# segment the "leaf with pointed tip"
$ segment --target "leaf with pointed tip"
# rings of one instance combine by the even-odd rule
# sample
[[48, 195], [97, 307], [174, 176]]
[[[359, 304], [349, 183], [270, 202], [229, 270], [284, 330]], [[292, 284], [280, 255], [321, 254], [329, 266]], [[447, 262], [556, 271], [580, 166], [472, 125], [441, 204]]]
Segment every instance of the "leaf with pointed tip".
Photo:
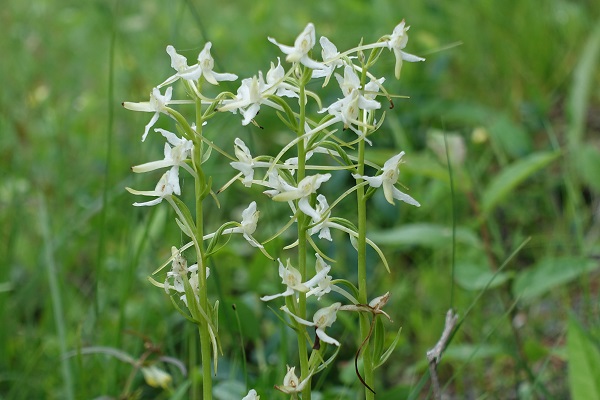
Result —
[[[557, 151], [549, 152], [537, 152], [517, 161], [503, 169], [501, 172], [494, 177], [483, 193], [481, 201], [481, 206], [482, 218], [488, 214], [524, 181], [559, 157], [561, 153]], [[514, 201], [514, 197], [510, 200]]]
[[600, 359], [600, 352], [596, 344], [593, 343], [576, 320], [572, 316], [569, 322], [567, 334], [568, 372], [568, 377], [569, 387], [572, 399], [577, 400], [600, 400]]
[[378, 362], [374, 365], [374, 369], [378, 368], [379, 367], [384, 364], [391, 355], [395, 349], [399, 341], [402, 328], [400, 328], [397, 333], [393, 341], [385, 352], [380, 357]]

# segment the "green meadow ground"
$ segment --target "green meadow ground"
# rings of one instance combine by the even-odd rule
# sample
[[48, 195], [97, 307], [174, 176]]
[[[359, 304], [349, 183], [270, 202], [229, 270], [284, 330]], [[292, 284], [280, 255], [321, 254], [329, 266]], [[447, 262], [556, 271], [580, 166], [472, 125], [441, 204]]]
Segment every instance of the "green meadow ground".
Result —
[[[129, 167], [161, 156], [159, 141], [140, 146], [141, 135], [150, 115], [125, 111], [121, 101], [147, 101], [149, 90], [172, 73], [165, 47], [170, 43], [193, 59], [209, 39], [219, 70], [250, 77], [281, 54], [267, 39], [269, 35], [289, 44], [310, 20], [341, 49], [388, 34], [403, 17], [411, 27], [408, 51], [428, 58], [425, 63], [404, 65], [401, 81], [390, 83], [390, 91], [410, 96], [389, 112], [370, 155], [381, 163], [398, 148], [407, 152], [401, 179], [423, 206], [417, 209], [387, 207], [382, 195], [373, 197], [370, 236], [385, 249], [393, 271], [388, 275], [373, 256], [370, 286], [393, 293], [387, 308], [394, 320], [388, 332], [403, 331], [395, 353], [377, 373], [378, 399], [431, 397], [425, 353], [438, 339], [449, 307], [458, 311], [462, 322], [439, 368], [440, 381], [452, 398], [563, 398], [600, 399], [600, 274], [600, 67], [600, 3], [596, 1], [506, 1], [338, 0], [323, 2], [277, 1], [29, 1], [7, 0], [0, 9], [0, 73], [2, 77], [0, 103], [0, 399], [84, 399], [128, 395], [145, 399], [183, 398], [189, 380], [173, 367], [173, 392], [148, 387], [139, 373], [130, 378], [131, 366], [105, 354], [81, 354], [98, 345], [140, 358], [148, 342], [188, 366], [196, 331], [173, 308], [163, 290], [151, 286], [146, 278], [169, 256], [170, 246], [182, 241], [167, 205], [142, 210], [130, 206], [135, 199], [124, 187], [153, 188], [152, 176], [134, 176]], [[241, 242], [219, 255], [211, 299], [221, 301], [220, 332], [225, 350], [215, 385], [217, 398], [240, 398], [253, 386], [266, 398], [285, 398], [271, 387], [282, 379], [286, 363], [296, 363], [285, 344], [295, 338], [257, 297], [279, 289], [275, 268]], [[328, 376], [315, 378], [313, 387], [327, 399], [358, 399], [363, 390], [353, 371], [354, 348], [346, 345]], [[222, 119], [222, 135], [214, 140], [224, 146], [243, 134], [265, 149], [284, 140], [276, 133]], [[209, 210], [208, 225], [236, 215], [242, 188], [234, 186], [219, 196], [222, 208]], [[343, 341], [354, 344], [358, 329], [342, 319], [336, 331]], [[445, 162], [443, 131], [451, 148], [462, 154], [449, 170]], [[216, 182], [222, 185], [234, 175], [211, 160]], [[352, 265], [352, 249], [336, 249], [340, 265]], [[385, 53], [381, 72], [393, 78], [393, 56]], [[260, 223], [277, 225], [277, 215], [262, 214]], [[171, 122], [162, 117], [159, 125], [168, 129]]]

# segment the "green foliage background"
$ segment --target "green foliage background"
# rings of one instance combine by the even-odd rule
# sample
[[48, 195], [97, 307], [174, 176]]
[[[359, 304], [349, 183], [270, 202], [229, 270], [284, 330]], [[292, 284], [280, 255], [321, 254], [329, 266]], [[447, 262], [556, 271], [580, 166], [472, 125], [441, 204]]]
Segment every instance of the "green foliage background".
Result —
[[[423, 206], [417, 210], [387, 207], [381, 196], [373, 199], [372, 239], [386, 248], [394, 267], [390, 277], [379, 265], [372, 272], [373, 293], [393, 292], [388, 311], [395, 320], [391, 333], [402, 327], [401, 342], [385, 368], [378, 370], [380, 398], [428, 397], [425, 351], [439, 339], [446, 310], [452, 306], [464, 319], [439, 369], [446, 392], [457, 395], [535, 398], [582, 398], [581, 390], [569, 393], [569, 382], [580, 382], [585, 373], [570, 367], [571, 379], [566, 379], [569, 348], [594, 348], [597, 355], [600, 336], [599, 274], [600, 236], [600, 99], [599, 85], [600, 2], [559, 0], [511, 2], [457, 0], [452, 2], [372, 0], [296, 1], [79, 1], [53, 0], [28, 2], [7, 0], [0, 11], [0, 77], [0, 169], [0, 399], [44, 399], [118, 397], [132, 368], [106, 355], [81, 355], [82, 347], [107, 346], [138, 357], [144, 350], [141, 334], [186, 365], [194, 330], [176, 313], [162, 291], [149, 285], [147, 277], [168, 257], [170, 246], [182, 241], [167, 207], [138, 210], [124, 187], [152, 187], [156, 182], [133, 176], [129, 167], [161, 156], [161, 146], [151, 138], [141, 147], [140, 140], [148, 115], [124, 111], [121, 101], [146, 101], [150, 89], [172, 73], [164, 47], [170, 43], [192, 60], [209, 40], [219, 69], [246, 77], [263, 70], [280, 54], [266, 39], [270, 35], [288, 44], [310, 20], [341, 49], [387, 34], [404, 17], [411, 27], [408, 52], [427, 57], [426, 64], [405, 64], [400, 82], [390, 82], [390, 91], [410, 96], [409, 100], [398, 100], [377, 137], [370, 157], [382, 162], [398, 148], [408, 152], [401, 179]], [[277, 269], [249, 251], [243, 243], [236, 243], [219, 257], [213, 298], [221, 300], [221, 333], [229, 351], [222, 358], [217, 388], [225, 393], [247, 393], [246, 384], [276, 399], [272, 387], [285, 373], [286, 342], [293, 339], [257, 297], [278, 290]], [[353, 349], [347, 346], [335, 371], [315, 385], [325, 398], [360, 398], [360, 387], [352, 368]], [[238, 135], [263, 150], [287, 140], [284, 132], [262, 131], [223, 117], [216, 142], [226, 148]], [[432, 150], [439, 131], [464, 139], [465, 161], [452, 167], [452, 189], [445, 158]], [[245, 192], [235, 186], [220, 196], [222, 208], [211, 210], [209, 224], [236, 218]], [[138, 374], [132, 384], [140, 398], [168, 398], [177, 395], [150, 388]], [[573, 347], [565, 346], [569, 312], [579, 322]], [[217, 156], [211, 161], [217, 183], [225, 183], [234, 172], [217, 167]], [[342, 319], [338, 333], [351, 342], [358, 329]], [[336, 249], [340, 265], [352, 265], [351, 249]], [[381, 72], [393, 77], [393, 56], [384, 54]], [[248, 362], [249, 382], [243, 377], [240, 325]], [[281, 226], [281, 216], [264, 212], [266, 226]], [[173, 369], [175, 388], [187, 380]], [[260, 124], [268, 128], [273, 116], [265, 112]]]

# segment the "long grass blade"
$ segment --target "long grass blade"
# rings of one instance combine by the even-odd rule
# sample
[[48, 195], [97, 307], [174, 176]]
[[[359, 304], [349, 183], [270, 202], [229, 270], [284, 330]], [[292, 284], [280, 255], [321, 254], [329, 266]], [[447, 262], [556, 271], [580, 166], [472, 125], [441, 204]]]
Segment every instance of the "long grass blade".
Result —
[[38, 211], [40, 227], [43, 240], [43, 248], [42, 263], [46, 268], [48, 283], [50, 291], [55, 326], [61, 355], [60, 364], [64, 382], [64, 395], [67, 400], [74, 400], [74, 382], [69, 362], [67, 358], [67, 340], [64, 313], [56, 263], [50, 223], [45, 198], [40, 194], [38, 199], [39, 207]]

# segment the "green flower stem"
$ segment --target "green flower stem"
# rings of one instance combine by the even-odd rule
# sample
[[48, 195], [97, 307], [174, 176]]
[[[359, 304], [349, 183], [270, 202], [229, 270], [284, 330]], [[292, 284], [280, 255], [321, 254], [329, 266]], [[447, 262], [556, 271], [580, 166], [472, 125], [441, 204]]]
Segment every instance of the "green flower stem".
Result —
[[[301, 212], [298, 215], [297, 225], [298, 227], [298, 269], [301, 275], [303, 281], [305, 281], [307, 276], [306, 260], [307, 248], [307, 227], [309, 222], [305, 214]], [[304, 334], [305, 328], [301, 327], [302, 331], [298, 331], [298, 344], [299, 358], [301, 370], [301, 381], [310, 374], [307, 343]], [[306, 98], [304, 82], [301, 82], [299, 89], [300, 106], [297, 137], [304, 136]], [[305, 176], [306, 164], [306, 151], [304, 138], [297, 142], [298, 163], [297, 178], [299, 183]], [[305, 293], [299, 293], [298, 310], [298, 316], [306, 320], [306, 297]], [[309, 381], [303, 391], [303, 400], [310, 400], [311, 396], [311, 385]]]
[[[197, 260], [199, 268], [198, 274], [199, 280], [199, 301], [201, 309], [208, 313], [209, 308], [206, 277], [206, 264], [203, 239], [203, 206], [202, 202], [203, 198], [202, 194], [205, 190], [206, 180], [201, 166], [202, 150], [202, 123], [201, 102], [198, 98], [196, 101], [196, 129], [197, 135], [194, 139], [193, 163], [197, 176], [195, 180], [196, 216], [196, 233], [199, 245], [197, 247]], [[202, 385], [203, 399], [208, 400], [212, 399], [211, 347], [211, 340], [209, 332], [208, 322], [205, 319], [199, 318], [199, 328], [202, 374]]]
[[[366, 253], [367, 238], [366, 231], [367, 213], [365, 193], [365, 186], [360, 185], [357, 190], [358, 237], [357, 242], [358, 261], [357, 262], [358, 284], [359, 293], [358, 300], [360, 304], [368, 304], [367, 272]], [[363, 357], [364, 378], [365, 382], [370, 388], [374, 388], [374, 376], [372, 354], [369, 348], [369, 342], [368, 339], [362, 351]], [[359, 140], [358, 152], [357, 173], [364, 176], [365, 156], [365, 140]], [[370, 331], [370, 324], [369, 317], [361, 313], [360, 318], [360, 336], [362, 340], [368, 336]], [[365, 386], [365, 399], [370, 400], [374, 399], [374, 394]], [[366, 68], [362, 68], [361, 85], [364, 89], [367, 73]], [[361, 109], [360, 116], [361, 120], [364, 119], [365, 111]], [[363, 127], [362, 130], [366, 138], [367, 128]]]
[[[358, 298], [359, 304], [368, 304], [367, 283], [366, 252], [366, 225], [367, 217], [365, 191], [365, 185], [360, 185], [357, 190], [357, 195], [358, 233], [357, 242], [358, 260], [357, 264], [358, 274], [358, 287], [359, 293]], [[372, 353], [369, 349], [369, 340], [362, 351], [364, 370], [364, 379], [367, 385], [372, 388], [374, 387], [374, 379]], [[359, 141], [358, 156], [358, 165], [357, 169], [359, 175], [364, 175], [365, 140]], [[370, 322], [368, 316], [360, 314], [360, 338], [362, 340], [369, 335], [370, 327]], [[369, 389], [365, 387], [365, 399], [368, 400], [374, 399], [374, 395]]]

